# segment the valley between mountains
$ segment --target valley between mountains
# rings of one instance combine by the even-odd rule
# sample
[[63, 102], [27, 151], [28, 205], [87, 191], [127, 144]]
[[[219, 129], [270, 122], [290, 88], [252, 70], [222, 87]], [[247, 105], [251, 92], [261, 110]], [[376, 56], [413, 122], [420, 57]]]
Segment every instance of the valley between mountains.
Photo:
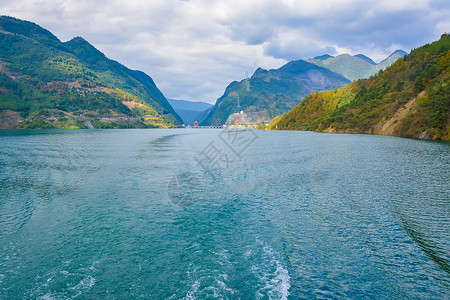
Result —
[[63, 43], [52, 33], [36, 24], [3, 15], [0, 19], [0, 129], [74, 128], [165, 128], [189, 126], [196, 124], [207, 126], [232, 126], [281, 130], [310, 130], [320, 132], [335, 132], [379, 134], [426, 139], [450, 140], [450, 98], [449, 81], [450, 41], [448, 34], [443, 34], [440, 40], [413, 50], [410, 54], [402, 50], [397, 50], [378, 64], [364, 54], [352, 55], [344, 54], [333, 56], [327, 54], [308, 59], [291, 61], [277, 69], [257, 69], [251, 77], [229, 83], [223, 95], [213, 104], [167, 99], [158, 88], [151, 77], [140, 71], [132, 70], [121, 64], [108, 58], [83, 38], [78, 37]]

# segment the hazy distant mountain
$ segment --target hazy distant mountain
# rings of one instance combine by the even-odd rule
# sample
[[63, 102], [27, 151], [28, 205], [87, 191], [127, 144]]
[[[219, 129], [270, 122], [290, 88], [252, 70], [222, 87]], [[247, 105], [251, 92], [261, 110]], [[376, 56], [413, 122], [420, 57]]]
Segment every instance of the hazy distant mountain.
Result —
[[320, 56], [307, 60], [309, 62], [328, 69], [337, 73], [341, 74], [348, 79], [352, 81], [358, 79], [367, 78], [386, 68], [396, 61], [399, 58], [408, 53], [402, 50], [397, 50], [387, 58], [378, 64], [368, 57], [362, 54], [352, 56], [348, 54], [342, 54], [335, 57], [328, 55], [328, 54]]
[[198, 101], [177, 100], [167, 98], [168, 101], [172, 106], [175, 110], [180, 109], [184, 110], [203, 111], [214, 105], [209, 103]]
[[324, 55], [314, 57], [313, 59], [318, 60], [324, 60], [335, 57], [328, 54], [324, 54]]
[[350, 82], [345, 77], [329, 70], [307, 62], [303, 60], [299, 60], [290, 62], [278, 69], [266, 70], [259, 67], [251, 77], [238, 82], [233, 82], [227, 87], [223, 96], [218, 99], [215, 105], [203, 123], [205, 125], [221, 125], [226, 123], [228, 118], [233, 115], [230, 120], [236, 118], [236, 114], [244, 114], [245, 119], [252, 123], [262, 123], [270, 121], [275, 116], [288, 111], [298, 104], [306, 96], [313, 92], [331, 89], [345, 85]]
[[408, 54], [408, 53], [402, 50], [397, 50], [394, 52], [388, 57], [379, 63], [377, 66], [379, 70], [383, 70], [390, 66], [391, 65], [400, 58], [403, 57]]
[[209, 103], [203, 102], [198, 102], [183, 100], [167, 99], [179, 116], [183, 119], [183, 123], [186, 125], [193, 125], [195, 121], [202, 122], [207, 116], [204, 112], [209, 110], [213, 105]]
[[353, 80], [369, 77], [384, 69], [407, 53], [401, 50], [397, 50], [379, 64], [363, 54], [353, 56], [346, 54], [339, 55], [335, 57], [328, 54], [321, 55], [308, 60], [293, 61], [276, 70], [270, 70], [258, 69], [251, 78], [245, 79], [240, 82], [233, 82], [227, 87], [223, 96], [217, 100], [216, 104], [202, 124], [207, 125], [214, 125], [231, 124], [238, 120], [253, 124], [266, 123], [276, 116], [289, 110], [294, 106], [301, 102], [303, 98], [311, 93], [340, 87]]
[[449, 34], [444, 34], [439, 41], [418, 48], [402, 58], [396, 59], [405, 54], [401, 51], [393, 54], [390, 61], [397, 60], [392, 65], [382, 72], [370, 78], [355, 81], [335, 91], [326, 91], [310, 95], [289, 112], [274, 119], [269, 127], [273, 129], [302, 130], [312, 130], [322, 132], [333, 132], [366, 133], [430, 139], [450, 140], [450, 86], [448, 82], [450, 77], [450, 38]]
[[17, 128], [80, 128], [93, 125], [99, 128], [172, 126], [181, 124], [181, 120], [156, 86], [151, 77], [140, 71], [131, 70], [115, 61], [111, 60], [81, 37], [74, 38], [70, 41], [63, 43], [49, 31], [31, 22], [19, 20], [14, 18], [2, 16], [0, 20], [0, 127]]
[[364, 77], [373, 72], [374, 66], [366, 60], [360, 57], [354, 56], [347, 54], [342, 54], [335, 57], [332, 57], [324, 60], [320, 59], [314, 59], [306, 60], [309, 62], [325, 68], [337, 73], [341, 74], [350, 81]]
[[373, 65], [376, 65], [376, 63], [370, 58], [362, 54], [358, 54], [353, 57], [356, 57], [360, 58]]

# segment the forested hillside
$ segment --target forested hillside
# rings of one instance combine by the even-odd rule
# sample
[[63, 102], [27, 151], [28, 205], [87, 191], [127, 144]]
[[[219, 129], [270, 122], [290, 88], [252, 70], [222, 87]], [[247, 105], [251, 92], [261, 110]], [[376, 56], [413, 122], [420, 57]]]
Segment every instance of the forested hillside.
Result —
[[331, 89], [342, 86], [351, 82], [341, 75], [324, 68], [320, 67], [302, 60], [290, 62], [278, 69], [266, 70], [261, 68], [257, 69], [251, 77], [238, 82], [233, 82], [227, 87], [223, 96], [219, 98], [203, 124], [206, 125], [220, 125], [225, 124], [230, 115], [242, 112], [248, 116], [254, 115], [252, 118], [256, 124], [269, 121], [274, 117], [290, 110], [306, 96], [313, 92]]
[[78, 37], [64, 43], [47, 30], [33, 23], [3, 16], [0, 19], [0, 128], [82, 128], [92, 124], [100, 128], [147, 127], [166, 127], [180, 124], [181, 120], [150, 77], [143, 72], [130, 70], [119, 63], [108, 58], [82, 38]]
[[429, 139], [450, 140], [450, 87], [448, 83], [450, 76], [450, 38], [448, 34], [443, 34], [440, 40], [413, 50], [410, 54], [398, 60], [391, 66], [373, 77], [356, 81], [339, 89], [312, 94], [306, 98], [302, 102], [289, 112], [273, 120], [270, 129], [302, 130], [310, 130], [322, 132], [344, 132], [367, 133]]

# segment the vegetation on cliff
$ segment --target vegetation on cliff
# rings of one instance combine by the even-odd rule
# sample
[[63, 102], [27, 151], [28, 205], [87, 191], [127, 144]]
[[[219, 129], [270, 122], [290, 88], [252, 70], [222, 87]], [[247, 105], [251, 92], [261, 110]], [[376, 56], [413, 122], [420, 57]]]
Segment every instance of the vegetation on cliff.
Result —
[[219, 98], [208, 116], [202, 123], [204, 125], [223, 125], [232, 114], [243, 112], [251, 114], [259, 114], [262, 119], [270, 120], [274, 117], [290, 110], [312, 92], [320, 91], [342, 86], [350, 82], [344, 77], [325, 68], [320, 67], [302, 60], [290, 62], [278, 69], [266, 70], [261, 68], [257, 69], [251, 77], [238, 82], [233, 82], [227, 87], [223, 96]]
[[82, 38], [78, 37], [64, 43], [47, 30], [33, 23], [3, 16], [0, 19], [0, 111], [19, 112], [19, 118], [15, 124], [9, 122], [7, 128], [57, 128], [61, 126], [69, 128], [84, 127], [84, 121], [91, 120], [103, 127], [113, 126], [108, 124], [119, 123], [116, 127], [171, 126], [180, 124], [181, 120], [150, 77], [143, 72], [131, 70], [117, 62], [109, 59], [102, 53]]
[[440, 40], [413, 50], [410, 54], [398, 60], [387, 69], [368, 79], [361, 79], [339, 89], [311, 94], [289, 112], [273, 120], [270, 129], [303, 130], [310, 130], [322, 132], [346, 132], [383, 134], [406, 137], [450, 140], [450, 87], [448, 83], [450, 76], [450, 38], [448, 34], [443, 34]]

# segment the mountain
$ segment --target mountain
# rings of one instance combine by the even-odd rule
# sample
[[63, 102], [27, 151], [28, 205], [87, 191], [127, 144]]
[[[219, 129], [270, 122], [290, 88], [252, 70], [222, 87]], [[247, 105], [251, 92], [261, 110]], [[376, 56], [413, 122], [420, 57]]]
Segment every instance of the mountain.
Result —
[[185, 125], [193, 125], [195, 121], [201, 122], [206, 118], [205, 111], [209, 111], [213, 105], [209, 103], [203, 102], [198, 102], [183, 100], [167, 99], [172, 106], [176, 112], [182, 119]]
[[178, 109], [185, 110], [189, 110], [201, 112], [209, 108], [213, 105], [209, 103], [198, 101], [177, 100], [167, 98], [168, 101], [176, 111]]
[[335, 57], [328, 54], [324, 54], [324, 55], [314, 57], [313, 59], [316, 60], [324, 60]]
[[140, 127], [160, 127], [177, 126], [181, 124], [181, 120], [155, 84], [150, 76], [140, 71], [131, 70], [115, 61], [111, 60], [81, 37], [77, 37], [67, 42], [62, 42], [49, 31], [31, 22], [19, 20], [11, 17], [0, 16], [0, 128], [84, 128], [88, 127], [109, 128]]
[[348, 54], [342, 54], [335, 57], [327, 55], [317, 57], [306, 61], [328, 69], [334, 72], [341, 74], [351, 81], [372, 76], [389, 66], [399, 58], [408, 53], [402, 50], [397, 50], [379, 64], [377, 64], [370, 58], [362, 54], [352, 56]]
[[347, 84], [349, 81], [341, 75], [303, 60], [299, 60], [290, 62], [278, 69], [266, 70], [259, 67], [252, 76], [239, 82], [234, 81], [227, 87], [223, 96], [219, 98], [207, 117], [201, 124], [204, 125], [215, 125], [232, 124], [238, 119], [244, 119], [251, 124], [255, 124], [268, 122], [275, 116], [288, 111], [300, 102], [306, 96], [313, 92], [336, 88]]
[[[358, 54], [353, 57], [355, 57], [360, 58], [364, 60], [370, 64], [375, 65], [377, 64], [370, 58], [362, 54]], [[399, 51], [398, 49], [397, 51]]]
[[408, 54], [408, 53], [402, 50], [397, 50], [394, 52], [388, 57], [382, 61], [378, 64], [378, 68], [379, 70], [383, 70], [390, 66], [391, 65], [400, 58], [403, 57]]
[[270, 129], [303, 130], [310, 130], [322, 132], [335, 132], [366, 133], [416, 138], [450, 140], [450, 38], [448, 34], [443, 34], [440, 40], [423, 46], [414, 50], [409, 54], [399, 59], [389, 67], [372, 78], [355, 81], [337, 90], [314, 93], [307, 97], [302, 102], [289, 112], [274, 119], [270, 125]]
[[312, 59], [293, 61], [278, 69], [272, 70], [257, 69], [251, 78], [245, 79], [239, 82], [233, 82], [227, 87], [223, 96], [218, 99], [214, 107], [201, 125], [233, 125], [238, 119], [241, 124], [258, 124], [270, 122], [275, 116], [287, 112], [300, 102], [306, 96], [310, 93], [332, 89], [342, 86], [350, 81], [371, 76], [384, 69], [407, 53], [401, 50], [397, 50], [379, 64], [363, 54], [353, 56], [346, 54], [339, 55], [335, 57], [328, 54], [317, 56]]

